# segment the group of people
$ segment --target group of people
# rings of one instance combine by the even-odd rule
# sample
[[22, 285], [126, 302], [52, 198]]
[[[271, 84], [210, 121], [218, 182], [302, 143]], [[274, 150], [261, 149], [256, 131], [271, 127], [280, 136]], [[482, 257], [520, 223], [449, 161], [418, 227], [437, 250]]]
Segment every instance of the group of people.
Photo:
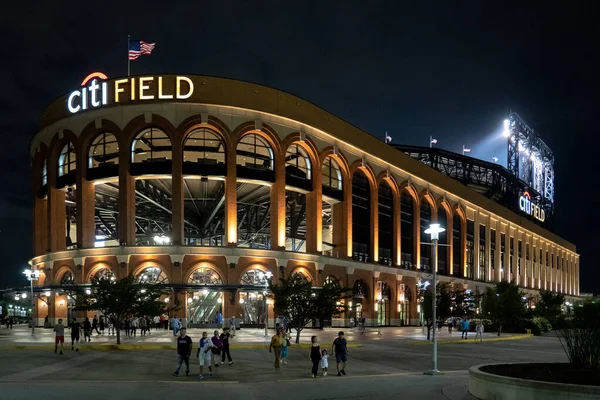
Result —
[[[457, 325], [460, 324], [461, 334], [461, 339], [468, 339], [468, 334], [470, 327], [470, 322], [468, 318], [464, 318], [459, 321], [457, 318], [453, 318], [447, 322], [448, 332], [451, 336], [453, 330], [457, 330]], [[484, 326], [482, 320], [478, 320], [476, 324], [475, 332], [476, 336], [475, 338], [476, 342], [482, 342], [483, 340]]]
[[[207, 332], [203, 332], [198, 344], [196, 356], [199, 360], [199, 379], [204, 379], [204, 368], [206, 367], [209, 372], [209, 377], [213, 377], [213, 365], [215, 368], [224, 364], [227, 358], [229, 365], [233, 365], [233, 360], [230, 353], [230, 342], [231, 337], [229, 329], [225, 329], [220, 335], [218, 330], [215, 330], [212, 337], [208, 338]], [[189, 360], [191, 356], [193, 345], [193, 341], [187, 334], [187, 328], [181, 327], [178, 331], [179, 335], [177, 339], [177, 357], [178, 355], [177, 367], [172, 376], [178, 377], [183, 364], [186, 366], [186, 376], [190, 376], [190, 369]]]
[[[282, 363], [287, 364], [288, 348], [291, 344], [290, 340], [291, 338], [285, 331], [284, 327], [280, 327], [272, 338], [269, 348], [269, 352], [274, 354], [275, 359], [274, 364], [275, 369], [279, 370]], [[312, 336], [309, 354], [309, 358], [312, 362], [311, 377], [316, 379], [320, 369], [323, 377], [328, 375], [328, 353], [326, 348], [321, 349], [318, 336]], [[346, 340], [344, 336], [344, 332], [340, 331], [337, 338], [333, 342], [331, 351], [335, 356], [338, 376], [346, 375], [345, 369], [349, 353]]]
[[11, 317], [7, 315], [2, 319], [2, 325], [6, 325], [7, 330], [8, 329], [12, 329], [14, 323], [14, 319]]

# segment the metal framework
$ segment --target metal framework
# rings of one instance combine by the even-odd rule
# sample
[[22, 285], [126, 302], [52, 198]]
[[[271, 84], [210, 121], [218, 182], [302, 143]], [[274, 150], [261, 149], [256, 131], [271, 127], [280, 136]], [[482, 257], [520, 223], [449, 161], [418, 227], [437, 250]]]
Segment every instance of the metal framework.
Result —
[[500, 165], [470, 157], [438, 148], [416, 146], [392, 145], [392, 146], [424, 164], [458, 181], [507, 208], [519, 213], [518, 204], [519, 197], [524, 191], [529, 190], [533, 198], [535, 194], [546, 213], [546, 220], [542, 223], [530, 216], [526, 217], [550, 230], [552, 226], [553, 204], [547, 199], [543, 198], [537, 193], [531, 190], [527, 183], [519, 179], [507, 169]]

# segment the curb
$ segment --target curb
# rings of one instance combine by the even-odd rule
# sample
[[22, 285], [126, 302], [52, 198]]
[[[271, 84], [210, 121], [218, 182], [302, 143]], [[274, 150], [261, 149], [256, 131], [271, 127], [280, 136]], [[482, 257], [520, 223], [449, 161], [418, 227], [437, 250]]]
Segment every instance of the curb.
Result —
[[[80, 350], [90, 350], [109, 351], [114, 350], [118, 351], [139, 350], [176, 350], [176, 345], [172, 344], [123, 344], [119, 345], [115, 344], [97, 344], [93, 345], [79, 346]], [[55, 347], [49, 343], [43, 344], [36, 344], [10, 345], [0, 346], [0, 349], [5, 350], [33, 350], [46, 349], [51, 350]], [[269, 344], [240, 344], [230, 346], [231, 349], [269, 349]], [[309, 349], [311, 344], [292, 344], [291, 348], [296, 348]], [[363, 344], [348, 344], [347, 348], [354, 348], [363, 347]], [[65, 346], [64, 349], [66, 349], [70, 346]]]
[[[501, 337], [485, 338], [483, 343], [503, 341], [518, 340], [531, 338], [535, 335], [529, 334], [521, 334], [505, 337]], [[463, 344], [476, 343], [473, 339], [466, 340], [462, 340], [457, 338], [458, 339], [445, 339], [437, 340], [437, 344]], [[412, 340], [407, 343], [410, 345], [431, 345], [431, 342], [426, 340]]]

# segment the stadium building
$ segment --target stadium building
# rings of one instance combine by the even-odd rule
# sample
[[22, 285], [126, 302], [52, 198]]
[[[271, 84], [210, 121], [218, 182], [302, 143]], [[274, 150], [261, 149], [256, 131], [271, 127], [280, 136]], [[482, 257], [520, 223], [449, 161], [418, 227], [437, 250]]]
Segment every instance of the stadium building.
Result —
[[[69, 316], [73, 302], [68, 289], [90, 283], [93, 277], [116, 279], [132, 274], [138, 279], [164, 283], [171, 291], [165, 300], [182, 306], [174, 314], [195, 324], [213, 321], [221, 313], [226, 319], [234, 315], [247, 325], [263, 323], [266, 308], [272, 321], [274, 317], [271, 303], [263, 298], [268, 272], [276, 280], [284, 274], [301, 273], [317, 287], [336, 279], [354, 290], [347, 315], [333, 321], [333, 325], [346, 325], [351, 318], [365, 318], [367, 324], [414, 325], [421, 321], [421, 295], [431, 278], [432, 247], [424, 230], [435, 221], [447, 229], [440, 237], [438, 280], [480, 294], [493, 282], [515, 280], [523, 288], [532, 307], [539, 288], [564, 293], [569, 298], [579, 295], [579, 258], [575, 246], [551, 232], [548, 194], [501, 166], [439, 149], [389, 145], [305, 100], [276, 89], [229, 79], [187, 75], [140, 76], [111, 79], [97, 72], [87, 77], [79, 88], [57, 99], [46, 108], [40, 129], [30, 144], [34, 205], [34, 256], [30, 267], [41, 272], [35, 285], [37, 325]], [[512, 113], [508, 128], [515, 134], [522, 121]]]

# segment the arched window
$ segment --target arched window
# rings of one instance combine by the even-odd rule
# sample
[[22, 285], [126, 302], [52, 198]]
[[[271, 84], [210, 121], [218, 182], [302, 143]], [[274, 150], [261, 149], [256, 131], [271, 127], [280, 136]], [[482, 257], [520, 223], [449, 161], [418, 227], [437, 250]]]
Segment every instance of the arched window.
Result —
[[132, 142], [132, 163], [139, 163], [158, 162], [170, 160], [172, 159], [172, 147], [171, 142], [167, 134], [161, 130], [156, 128], [149, 128], [140, 132]]
[[66, 271], [63, 275], [60, 281], [60, 285], [74, 285], [75, 283], [75, 278], [74, 274], [70, 271]]
[[91, 278], [92, 282], [94, 281], [98, 281], [107, 280], [115, 281], [116, 278], [114, 274], [111, 269], [107, 268], [102, 268], [95, 272]]
[[58, 177], [63, 176], [75, 171], [76, 169], [76, 153], [74, 144], [72, 142], [68, 142], [63, 148], [59, 157], [58, 164]]
[[47, 185], [48, 177], [47, 162], [45, 159], [42, 168], [42, 185]]
[[311, 180], [311, 164], [310, 159], [305, 149], [297, 144], [293, 144], [287, 148], [285, 160], [286, 166], [286, 174], [301, 178]]
[[193, 271], [188, 280], [188, 283], [199, 285], [216, 285], [223, 284], [222, 280], [218, 273], [213, 269], [209, 267], [198, 267]]
[[342, 176], [340, 168], [337, 162], [331, 157], [327, 157], [323, 160], [322, 171], [322, 182], [323, 186], [324, 186], [339, 190], [342, 190]]
[[266, 273], [259, 269], [250, 269], [243, 274], [240, 281], [241, 285], [258, 286], [265, 287], [267, 283], [267, 278]]
[[119, 163], [119, 146], [116, 137], [111, 133], [103, 132], [94, 139], [89, 149], [88, 156], [88, 168], [95, 168], [107, 165], [115, 165]]
[[263, 138], [256, 134], [248, 134], [239, 141], [236, 151], [236, 164], [250, 168], [262, 170], [274, 170], [274, 154], [272, 149], [268, 142]]
[[136, 281], [140, 283], [169, 283], [167, 276], [159, 267], [147, 267], [141, 271], [136, 277]]
[[339, 280], [334, 276], [332, 276], [330, 275], [325, 278], [324, 284], [327, 285], [335, 284], [339, 284]]
[[189, 162], [207, 164], [225, 163], [225, 147], [222, 139], [217, 133], [205, 128], [200, 128], [193, 131], [188, 135], [184, 143], [183, 154], [183, 158], [184, 162]]

